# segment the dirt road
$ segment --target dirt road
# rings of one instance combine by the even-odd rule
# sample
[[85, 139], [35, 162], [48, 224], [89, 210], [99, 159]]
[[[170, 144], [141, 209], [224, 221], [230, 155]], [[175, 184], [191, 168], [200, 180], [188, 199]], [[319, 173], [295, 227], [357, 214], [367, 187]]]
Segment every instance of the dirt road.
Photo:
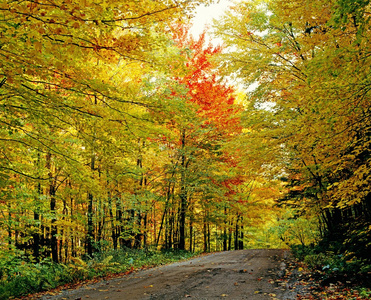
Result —
[[269, 300], [276, 299], [282, 300], [295, 299], [297, 289], [283, 278], [286, 266], [285, 261], [290, 252], [283, 250], [275, 250], [245, 250], [215, 253], [198, 257], [191, 260], [136, 272], [121, 278], [112, 279], [89, 285], [83, 286], [75, 290], [63, 290], [59, 295], [53, 296], [44, 295], [41, 299], [46, 300], [78, 299], [85, 300], [95, 300], [109, 299], [113, 300], [156, 299], [169, 299], [173, 300], [186, 298], [195, 299], [249, 299], [254, 300], [265, 299]]

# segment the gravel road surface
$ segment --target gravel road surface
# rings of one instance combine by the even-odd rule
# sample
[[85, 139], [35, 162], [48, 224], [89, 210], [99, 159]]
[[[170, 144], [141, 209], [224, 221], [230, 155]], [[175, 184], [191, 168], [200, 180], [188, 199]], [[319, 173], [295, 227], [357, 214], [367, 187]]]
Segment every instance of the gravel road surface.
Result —
[[290, 282], [287, 276], [286, 265], [289, 258], [289, 251], [272, 249], [266, 250], [244, 250], [224, 252], [219, 252], [201, 256], [190, 260], [140, 271], [118, 278], [103, 280], [97, 283], [84, 285], [74, 290], [61, 290], [58, 295], [43, 295], [41, 300], [101, 300], [105, 299], [118, 300], [153, 299], [167, 299], [172, 300], [188, 298], [193, 299], [246, 299], [257, 300], [261, 299], [274, 300], [293, 300], [300, 289], [295, 286], [295, 282]]

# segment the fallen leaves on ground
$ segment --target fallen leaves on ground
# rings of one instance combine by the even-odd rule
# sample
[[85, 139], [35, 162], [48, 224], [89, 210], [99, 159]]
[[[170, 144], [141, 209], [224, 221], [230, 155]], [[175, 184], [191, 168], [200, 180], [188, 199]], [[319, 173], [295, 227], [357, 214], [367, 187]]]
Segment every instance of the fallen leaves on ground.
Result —
[[[344, 275], [340, 276], [335, 274], [331, 275], [319, 270], [309, 270], [302, 262], [293, 261], [288, 264], [288, 266], [283, 276], [277, 280], [275, 283], [289, 289], [296, 289], [298, 294], [297, 296], [297, 300], [371, 300], [371, 288], [362, 287], [363, 283], [356, 281], [359, 277], [350, 278], [351, 276]], [[269, 282], [273, 284], [272, 280]]]

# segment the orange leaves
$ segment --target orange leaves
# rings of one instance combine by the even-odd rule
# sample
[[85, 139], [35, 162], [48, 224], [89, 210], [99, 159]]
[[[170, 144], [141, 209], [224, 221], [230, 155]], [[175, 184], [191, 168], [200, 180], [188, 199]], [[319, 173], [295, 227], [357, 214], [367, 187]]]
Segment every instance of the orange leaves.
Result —
[[[221, 81], [219, 72], [216, 70], [216, 66], [213, 62], [212, 58], [221, 53], [221, 47], [214, 47], [211, 45], [206, 45], [205, 32], [201, 34], [198, 40], [188, 36], [188, 28], [179, 24], [174, 27], [173, 37], [178, 47], [182, 49], [182, 53], [186, 61], [186, 70], [183, 78], [177, 78], [178, 82], [187, 86], [188, 90], [189, 101], [197, 104], [199, 108], [197, 113], [204, 121], [204, 125], [210, 125], [217, 128], [218, 133], [226, 136], [240, 131], [238, 114], [242, 109], [235, 104], [235, 92], [232, 87], [228, 87], [225, 83]], [[188, 51], [183, 49], [190, 49]]]

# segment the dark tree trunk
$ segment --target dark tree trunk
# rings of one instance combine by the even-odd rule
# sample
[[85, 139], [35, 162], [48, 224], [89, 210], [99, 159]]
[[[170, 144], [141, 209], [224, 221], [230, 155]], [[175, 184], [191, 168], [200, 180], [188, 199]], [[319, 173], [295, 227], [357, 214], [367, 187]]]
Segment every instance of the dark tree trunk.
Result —
[[228, 237], [227, 232], [227, 209], [225, 206], [224, 211], [225, 218], [224, 220], [224, 224], [223, 241], [223, 251], [227, 251], [228, 250], [227, 245], [228, 247], [227, 241]]
[[[34, 210], [34, 219], [35, 223], [34, 225], [35, 229], [33, 235], [33, 255], [35, 258], [36, 262], [39, 262], [40, 260], [40, 225], [39, 227], [40, 218], [38, 205], [39, 199], [37, 199], [35, 205], [36, 203]], [[41, 196], [41, 185], [42, 184], [38, 183], [37, 188], [37, 197]]]
[[[87, 218], [88, 216], [87, 233], [86, 239], [87, 245], [87, 253], [91, 258], [94, 252], [94, 246], [95, 238], [94, 234], [93, 213], [93, 205], [94, 199], [93, 194], [89, 192], [88, 195], [88, 207]], [[91, 156], [90, 167], [91, 171], [93, 172], [95, 168], [95, 155], [93, 152]]]
[[56, 223], [56, 175], [53, 176], [51, 161], [51, 155], [49, 152], [46, 157], [46, 165], [49, 170], [49, 185], [50, 207], [50, 212], [52, 217], [51, 221], [50, 234], [50, 244], [51, 248], [52, 260], [57, 263], [59, 262], [58, 251], [58, 244], [57, 235], [58, 231]]
[[92, 194], [90, 193], [88, 193], [88, 208], [87, 217], [88, 215], [87, 234], [86, 238], [87, 240], [87, 254], [91, 257], [92, 257], [94, 250], [93, 251], [94, 245], [94, 241], [95, 239], [94, 234], [93, 215], [93, 200], [94, 198]]
[[243, 217], [241, 216], [240, 234], [239, 240], [238, 243], [238, 249], [240, 250], [244, 249], [244, 243], [243, 241], [244, 237], [244, 233], [243, 228], [244, 230], [243, 221]]
[[182, 149], [181, 160], [181, 182], [180, 203], [179, 228], [179, 249], [181, 250], [185, 250], [185, 235], [186, 219], [187, 201], [186, 180], [186, 167], [185, 146], [185, 131], [184, 129], [182, 133], [182, 137], [181, 141], [182, 145], [181, 151]]
[[234, 246], [235, 250], [239, 250], [239, 242], [238, 244], [239, 236], [239, 220], [240, 216], [238, 215], [237, 217], [235, 229], [235, 237]]
[[112, 192], [108, 191], [108, 203], [109, 215], [111, 223], [111, 236], [113, 244], [114, 251], [115, 250], [117, 250], [117, 240], [115, 224], [113, 215], [112, 200], [111, 193]]

